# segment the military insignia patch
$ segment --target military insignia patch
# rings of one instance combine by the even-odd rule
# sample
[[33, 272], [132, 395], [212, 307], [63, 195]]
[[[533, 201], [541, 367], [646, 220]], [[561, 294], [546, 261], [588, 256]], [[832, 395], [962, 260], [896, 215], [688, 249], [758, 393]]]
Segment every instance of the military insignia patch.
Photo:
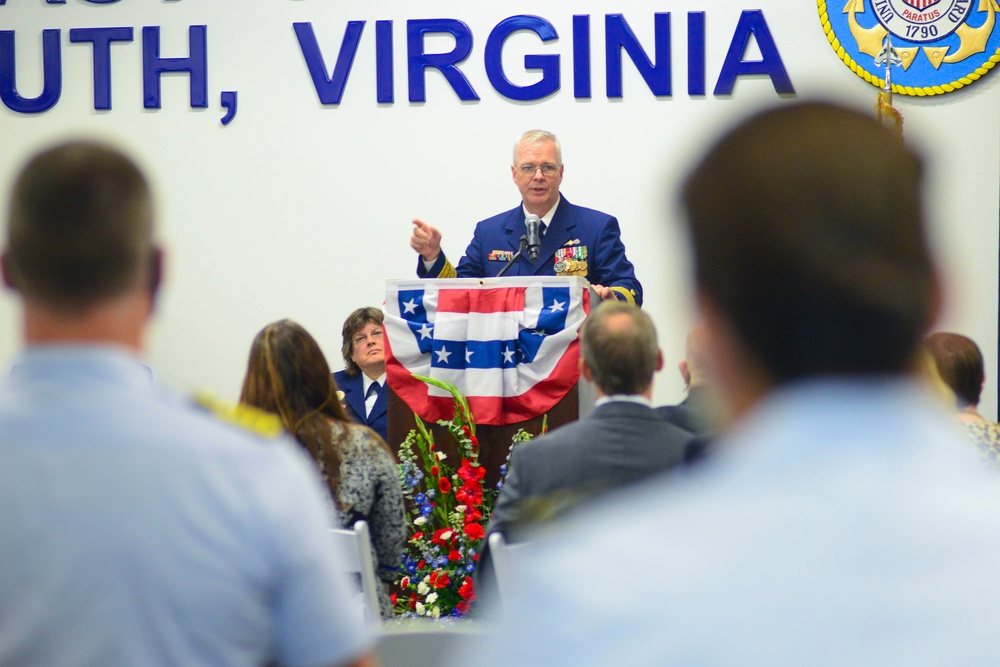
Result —
[[1000, 29], [997, 25], [998, 0], [847, 0], [843, 6], [818, 0], [820, 20], [827, 38], [839, 58], [856, 74], [879, 88], [884, 88], [886, 50], [895, 67], [891, 77], [891, 92], [911, 96], [924, 96], [948, 93], [972, 83], [988, 73], [1000, 62]]
[[488, 261], [501, 261], [506, 262], [510, 261], [513, 257], [514, 253], [508, 250], [492, 250], [488, 255]]

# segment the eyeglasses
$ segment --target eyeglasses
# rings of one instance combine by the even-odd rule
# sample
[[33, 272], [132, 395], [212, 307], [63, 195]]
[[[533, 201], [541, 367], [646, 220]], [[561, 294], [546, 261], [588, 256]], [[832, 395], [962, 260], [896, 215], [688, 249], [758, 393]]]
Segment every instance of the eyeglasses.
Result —
[[559, 171], [559, 167], [556, 165], [547, 163], [539, 166], [529, 164], [518, 167], [518, 169], [523, 176], [533, 177], [538, 170], [541, 170], [543, 176], [547, 178], [555, 175]]
[[359, 333], [354, 336], [352, 340], [354, 345], [357, 346], [363, 345], [370, 336], [373, 341], [378, 342], [383, 339], [383, 330], [376, 330], [369, 333]]

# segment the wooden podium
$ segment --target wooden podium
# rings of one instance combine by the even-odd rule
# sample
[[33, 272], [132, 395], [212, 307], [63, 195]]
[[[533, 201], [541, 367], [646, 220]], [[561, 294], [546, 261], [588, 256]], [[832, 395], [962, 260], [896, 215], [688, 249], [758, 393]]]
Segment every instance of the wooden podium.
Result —
[[[459, 302], [464, 297], [463, 290], [470, 293], [517, 288], [545, 292], [550, 297], [541, 299], [541, 312], [536, 298], [533, 304], [535, 319], [528, 317], [530, 296], [522, 296], [518, 306], [508, 312], [522, 313], [529, 324], [522, 324], [521, 331], [537, 331], [543, 318], [540, 312], [555, 313], [565, 305], [557, 302], [547, 309], [545, 304], [551, 301], [551, 288], [559, 288], [575, 296], [575, 327], [580, 326], [591, 304], [600, 300], [583, 278], [542, 276], [529, 278], [452, 279], [412, 281], [388, 281], [384, 325], [387, 336], [387, 348], [393, 357], [409, 353], [411, 362], [428, 364], [417, 374], [428, 375], [429, 367], [425, 330], [429, 331], [442, 321], [440, 311], [430, 311], [438, 301], [446, 301], [434, 290], [451, 291], [449, 302], [455, 302], [454, 293], [459, 292]], [[500, 468], [506, 461], [513, 437], [521, 428], [537, 437], [541, 433], [543, 421], [546, 417], [549, 430], [584, 417], [592, 410], [595, 399], [593, 388], [577, 372], [576, 382], [563, 397], [544, 413], [514, 423], [489, 425], [477, 422], [477, 437], [480, 446], [479, 461], [486, 468], [485, 488], [494, 488], [500, 477]], [[390, 368], [390, 381], [388, 389], [388, 445], [396, 452], [411, 430], [416, 428], [413, 409], [393, 390], [393, 372], [399, 382], [408, 377], [413, 368], [400, 357], [395, 369]], [[425, 419], [425, 425], [431, 429], [437, 447], [446, 454], [448, 465], [458, 468], [457, 444], [446, 429]], [[565, 319], [567, 328], [557, 335], [576, 335]], [[469, 306], [469, 318], [480, 312], [475, 306]], [[450, 329], [454, 329], [455, 312], [451, 312]], [[425, 344], [419, 351], [414, 349], [415, 341]], [[512, 340], [509, 335], [499, 335], [500, 340]], [[452, 371], [464, 377], [465, 370]], [[471, 346], [473, 339], [470, 333], [467, 344]], [[410, 346], [409, 350], [402, 349], [404, 343]]]

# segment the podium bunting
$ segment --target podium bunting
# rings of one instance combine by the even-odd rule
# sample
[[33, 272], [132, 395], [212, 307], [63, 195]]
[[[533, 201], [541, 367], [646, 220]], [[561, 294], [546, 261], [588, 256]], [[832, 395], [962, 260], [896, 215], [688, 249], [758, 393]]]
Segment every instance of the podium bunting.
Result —
[[578, 332], [591, 308], [588, 281], [579, 277], [514, 277], [510, 278], [417, 280], [388, 281], [384, 311], [385, 351], [389, 386], [422, 419], [433, 422], [453, 417], [454, 407], [450, 393], [410, 377], [414, 374], [451, 382], [467, 397], [478, 425], [506, 425], [530, 419], [547, 412], [575, 386], [579, 378]]

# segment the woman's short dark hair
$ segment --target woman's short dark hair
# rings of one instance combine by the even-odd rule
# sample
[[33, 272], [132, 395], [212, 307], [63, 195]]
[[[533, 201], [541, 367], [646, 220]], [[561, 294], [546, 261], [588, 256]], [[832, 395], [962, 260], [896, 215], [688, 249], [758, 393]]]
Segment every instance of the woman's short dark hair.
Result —
[[948, 332], [936, 332], [924, 339], [923, 346], [933, 359], [942, 379], [954, 392], [959, 402], [964, 406], [978, 406], [985, 374], [983, 356], [976, 343], [964, 335]]
[[353, 343], [353, 338], [358, 332], [369, 324], [374, 323], [382, 326], [384, 319], [383, 313], [379, 308], [369, 307], [362, 307], [352, 312], [344, 322], [342, 334], [343, 336], [342, 353], [345, 365], [345, 374], [349, 377], [357, 377], [362, 371], [353, 359], [354, 348]]

